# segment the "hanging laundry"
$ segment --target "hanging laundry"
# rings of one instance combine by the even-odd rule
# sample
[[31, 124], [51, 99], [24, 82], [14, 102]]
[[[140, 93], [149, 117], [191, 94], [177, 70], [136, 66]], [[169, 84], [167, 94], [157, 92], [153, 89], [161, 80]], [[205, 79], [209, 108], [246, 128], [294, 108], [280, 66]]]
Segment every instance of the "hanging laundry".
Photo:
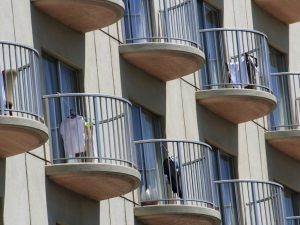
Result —
[[180, 174], [179, 165], [176, 166], [176, 164], [169, 156], [168, 158], [164, 160], [163, 164], [164, 174], [168, 176], [167, 177], [168, 181], [171, 186], [173, 193], [178, 194], [178, 195], [181, 199], [183, 196], [181, 186], [181, 176]]
[[[82, 116], [74, 116], [76, 117], [67, 118], [62, 121], [60, 128], [60, 134], [62, 135], [64, 146], [65, 153], [65, 157], [68, 158], [82, 157], [85, 151], [85, 145], [86, 141], [85, 136], [85, 122]], [[77, 160], [70, 160], [67, 162], [77, 162]]]
[[244, 59], [241, 59], [240, 62], [238, 61], [231, 62], [229, 65], [229, 70], [231, 83], [236, 84], [238, 84], [233, 87], [241, 87], [241, 85], [248, 85], [249, 83], [249, 79], [247, 71], [246, 63]]

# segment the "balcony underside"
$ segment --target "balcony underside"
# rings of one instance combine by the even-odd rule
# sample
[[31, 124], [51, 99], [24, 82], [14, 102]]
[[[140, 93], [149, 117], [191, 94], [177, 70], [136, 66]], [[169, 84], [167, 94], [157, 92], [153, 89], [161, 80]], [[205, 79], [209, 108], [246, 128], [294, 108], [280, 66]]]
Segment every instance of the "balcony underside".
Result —
[[300, 160], [300, 130], [288, 130], [284, 131], [274, 131], [266, 132], [265, 136], [268, 143], [275, 148], [288, 155], [297, 160]]
[[48, 129], [43, 123], [28, 119], [12, 116], [0, 116], [0, 157], [3, 158], [23, 153], [37, 148], [44, 144], [48, 139]]
[[52, 17], [69, 27], [77, 31], [82, 32], [86, 32], [95, 30], [112, 24], [116, 22], [123, 16], [124, 12], [124, 4], [122, 0], [32, 0], [33, 4], [42, 11]]
[[70, 190], [94, 200], [98, 201], [107, 199], [119, 196], [127, 193], [134, 190], [139, 186], [140, 182], [140, 175], [138, 171], [129, 167], [94, 163], [79, 163], [75, 164], [57, 164], [49, 166], [46, 166], [46, 173], [48, 177], [56, 183]]
[[267, 92], [260, 91], [256, 90], [246, 89], [240, 89], [229, 88], [225, 89], [215, 89], [199, 91], [196, 93], [196, 97], [199, 103], [203, 106], [217, 115], [231, 122], [236, 124], [253, 120], [259, 118], [268, 114], [275, 108], [276, 104], [276, 100], [275, 96]]
[[135, 207], [134, 212], [137, 219], [141, 222], [146, 225], [189, 225], [220, 225], [220, 213], [215, 210], [202, 207], [194, 206], [172, 205], [152, 205], [154, 206], [149, 206]]
[[300, 13], [299, 15], [300, 7], [300, 1], [296, 0], [287, 0], [289, 1], [281, 0], [255, 0], [256, 3], [266, 11], [275, 17], [283, 22], [288, 24], [298, 22], [300, 21]]
[[199, 49], [195, 47], [184, 45], [169, 43], [141, 43], [137, 44], [128, 44], [120, 46], [120, 53], [125, 60], [131, 64], [144, 71], [156, 77], [161, 80], [166, 81], [172, 80], [193, 73], [199, 69], [203, 65], [205, 60], [204, 53]]

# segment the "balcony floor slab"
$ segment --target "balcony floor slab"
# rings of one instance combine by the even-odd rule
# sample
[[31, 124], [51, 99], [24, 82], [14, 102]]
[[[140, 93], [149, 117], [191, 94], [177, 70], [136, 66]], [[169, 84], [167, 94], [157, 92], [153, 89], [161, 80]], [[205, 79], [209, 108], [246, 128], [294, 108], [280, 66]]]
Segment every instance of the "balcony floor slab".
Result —
[[91, 31], [108, 26], [116, 22], [123, 16], [124, 12], [124, 4], [122, 0], [31, 0], [35, 6], [45, 13], [59, 21], [65, 25], [77, 31], [82, 32], [86, 32]]
[[268, 114], [273, 111], [276, 106], [276, 98], [273, 94], [266, 92], [257, 90], [249, 89], [228, 88], [224, 89], [217, 89], [203, 90], [196, 92], [196, 98], [200, 104], [217, 115], [235, 124], [250, 121], [259, 118]]
[[119, 48], [121, 56], [127, 61], [131, 64], [163, 81], [167, 81], [179, 78], [186, 75], [193, 73], [199, 69], [203, 65], [205, 61], [205, 57], [203, 52], [199, 48], [193, 47], [186, 45], [170, 43], [156, 43], [153, 42], [149, 43], [142, 43], [121, 45]]
[[107, 199], [119, 196], [130, 192], [134, 190], [139, 186], [140, 182], [140, 175], [138, 171], [132, 168], [123, 166], [95, 163], [68, 163], [64, 164], [57, 164], [46, 166], [46, 174], [51, 180], [60, 185], [70, 190], [94, 200], [98, 201]]
[[219, 225], [221, 220], [220, 213], [216, 210], [203, 207], [196, 206], [178, 205], [153, 205], [147, 206], [135, 207], [134, 212], [137, 219], [146, 225], [158, 225], [156, 224], [165, 225], [187, 225], [185, 224], [192, 225]]
[[41, 122], [25, 118], [18, 117], [14, 116], [0, 116], [0, 157], [3, 158], [23, 153], [37, 148], [44, 144], [48, 139], [48, 128]]
[[268, 143], [275, 148], [288, 155], [297, 160], [300, 160], [300, 150], [299, 152], [300, 144], [300, 130], [286, 130], [284, 131], [272, 131], [266, 132], [265, 137]]
[[300, 16], [299, 12], [300, 8], [300, 2], [297, 0], [291, 0], [287, 1], [279, 0], [255, 0], [256, 3], [266, 11], [272, 15], [276, 18], [287, 24], [295, 23], [300, 21]]

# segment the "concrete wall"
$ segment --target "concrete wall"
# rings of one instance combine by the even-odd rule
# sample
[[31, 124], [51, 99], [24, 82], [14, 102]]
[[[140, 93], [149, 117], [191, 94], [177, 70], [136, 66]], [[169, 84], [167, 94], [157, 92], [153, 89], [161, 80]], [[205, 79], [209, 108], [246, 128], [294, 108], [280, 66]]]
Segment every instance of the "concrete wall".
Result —
[[[222, 119], [200, 106], [195, 99], [195, 92], [199, 86], [198, 73], [192, 74], [183, 78], [165, 83], [128, 64], [119, 56], [118, 47], [123, 42], [121, 21], [107, 28], [84, 34], [80, 34], [66, 27], [39, 11], [30, 4], [30, 0], [0, 0], [0, 8], [4, 9], [0, 15], [0, 39], [15, 41], [33, 46], [40, 52], [44, 51], [60, 59], [82, 71], [81, 75], [85, 92], [95, 92], [106, 93], [124, 97], [143, 106], [149, 110], [163, 117], [165, 136], [169, 138], [182, 138], [205, 141], [216, 146], [235, 157], [239, 178], [272, 179], [280, 182], [300, 191], [300, 184], [297, 175], [300, 163], [271, 148], [265, 143], [264, 132], [268, 129], [266, 117], [261, 119], [238, 125], [232, 124]], [[137, 192], [131, 193], [124, 196], [100, 202], [94, 202], [64, 189], [50, 182], [45, 175], [44, 165], [50, 162], [49, 144], [29, 153], [13, 157], [0, 161], [0, 196], [3, 200], [4, 223], [11, 225], [53, 225], [57, 222], [68, 225], [129, 225], [138, 224], [134, 221], [133, 210], [134, 204], [138, 203]], [[223, 11], [223, 21], [224, 27], [254, 28], [267, 34], [271, 45], [288, 54], [290, 59], [290, 68], [300, 72], [298, 61], [300, 51], [298, 47], [298, 39], [300, 31], [298, 24], [290, 26], [283, 24], [266, 13], [250, 0], [208, 0]]]

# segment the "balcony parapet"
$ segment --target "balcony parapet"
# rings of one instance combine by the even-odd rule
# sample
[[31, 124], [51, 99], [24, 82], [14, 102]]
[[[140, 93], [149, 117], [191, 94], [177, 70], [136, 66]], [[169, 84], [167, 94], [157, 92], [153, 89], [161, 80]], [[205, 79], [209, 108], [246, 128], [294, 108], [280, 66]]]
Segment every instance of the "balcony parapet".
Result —
[[87, 32], [102, 28], [112, 24], [118, 21], [123, 16], [124, 12], [124, 4], [122, 0], [31, 0], [34, 5], [39, 9], [48, 15], [67, 26], [79, 32]]
[[217, 115], [227, 120], [236, 124], [259, 118], [268, 114], [276, 107], [276, 99], [272, 92], [270, 83], [269, 58], [269, 53], [267, 39], [266, 35], [257, 31], [245, 29], [216, 28], [210, 29], [200, 30], [200, 40], [206, 56], [206, 63], [204, 67], [201, 71], [200, 88], [201, 90], [196, 93], [196, 97], [200, 104]]
[[136, 167], [135, 150], [132, 139], [131, 103], [124, 99], [108, 95], [80, 93], [70, 93], [68, 94], [59, 94], [44, 96], [46, 102], [48, 121], [50, 131], [52, 165], [46, 167], [46, 173], [51, 180], [68, 189], [92, 199], [97, 200], [102, 200], [123, 195], [137, 188], [140, 182], [140, 175]]
[[299, 13], [300, 7], [300, 2], [296, 1], [292, 1], [272, 0], [255, 0], [255, 2], [267, 12], [269, 13], [276, 18], [283, 22], [287, 24], [295, 23], [300, 21], [300, 17]]
[[40, 88], [39, 57], [39, 53], [34, 49], [28, 46], [16, 43], [5, 41], [0, 41], [0, 65], [1, 69], [0, 82], [0, 157], [7, 157], [26, 152], [34, 149], [44, 144], [48, 139], [48, 130], [44, 123], [42, 108]]
[[299, 119], [300, 111], [300, 73], [282, 72], [280, 73], [274, 73], [271, 75], [272, 83], [275, 95], [278, 100], [278, 104], [275, 110], [271, 113], [269, 118], [270, 126], [270, 130], [266, 132], [266, 139], [270, 145], [279, 150], [300, 161], [300, 152], [296, 149], [299, 149], [300, 145], [300, 117]]
[[214, 196], [212, 188], [212, 180], [211, 147], [204, 143], [185, 140], [158, 139], [148, 140], [136, 141], [138, 167], [141, 174], [140, 198], [141, 206], [135, 208], [135, 217], [140, 221], [147, 225], [162, 224], [166, 225], [189, 224], [197, 225], [208, 224], [220, 224], [220, 215], [214, 204]]
[[276, 183], [267, 181], [251, 180], [222, 180], [216, 182], [220, 198], [220, 206], [222, 217], [222, 223], [228, 225], [232, 224], [241, 225], [247, 224], [256, 225], [260, 225], [267, 224], [272, 225], [285, 224], [283, 193], [283, 187]]
[[[195, 18], [198, 18], [197, 13], [197, 4], [195, 0], [181, 0], [177, 1], [161, 0], [154, 1], [142, 0], [125, 0], [126, 11], [125, 12], [125, 28], [126, 44], [120, 46], [120, 53], [123, 58], [131, 64], [163, 81], [169, 81], [195, 72], [203, 65], [205, 57], [198, 44], [198, 25]], [[139, 14], [139, 19], [135, 16]]]

